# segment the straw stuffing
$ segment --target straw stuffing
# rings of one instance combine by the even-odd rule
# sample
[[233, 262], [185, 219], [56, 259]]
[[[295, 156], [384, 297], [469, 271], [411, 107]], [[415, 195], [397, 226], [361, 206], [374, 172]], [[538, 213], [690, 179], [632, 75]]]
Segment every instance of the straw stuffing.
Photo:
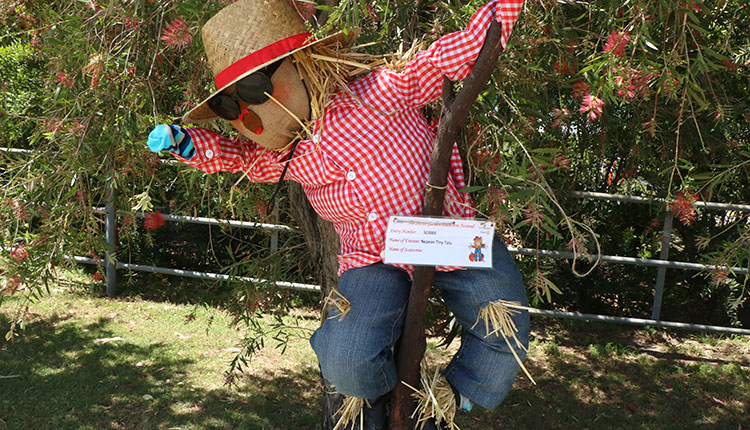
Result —
[[338, 310], [339, 315], [334, 315], [327, 317], [330, 319], [334, 318], [343, 319], [350, 310], [351, 306], [349, 301], [335, 288], [333, 288], [324, 300], [323, 303], [323, 308], [324, 312], [332, 307]]
[[500, 300], [491, 302], [480, 310], [477, 320], [472, 328], [473, 330], [479, 323], [482, 318], [485, 322], [486, 338], [494, 334], [503, 337], [518, 363], [532, 383], [536, 383], [522, 362], [511, 342], [510, 337], [514, 340], [517, 347], [527, 352], [527, 348], [518, 340], [516, 334], [518, 330], [512, 317], [521, 312], [518, 308], [523, 308], [519, 302]]
[[[422, 430], [429, 419], [433, 417], [439, 428], [445, 428], [452, 430], [460, 430], [454, 421], [457, 410], [456, 398], [450, 385], [446, 378], [439, 373], [438, 368], [431, 376], [424, 361], [421, 366], [421, 391], [406, 384], [409, 388], [413, 390], [412, 396], [415, 400], [417, 404], [416, 408], [411, 418], [415, 420], [415, 429]], [[443, 423], [443, 427], [439, 426]]]
[[342, 406], [335, 414], [340, 416], [333, 430], [340, 430], [353, 429], [356, 424], [359, 424], [359, 428], [364, 428], [364, 409], [365, 405], [370, 406], [368, 400], [351, 396], [345, 396]]
[[350, 94], [347, 84], [359, 75], [384, 67], [397, 71], [401, 70], [409, 60], [413, 59], [422, 45], [416, 42], [406, 51], [401, 48], [398, 53], [390, 55], [374, 55], [355, 51], [367, 45], [348, 47], [342, 47], [338, 45], [321, 43], [314, 45], [307, 49], [294, 53], [292, 57], [305, 81], [310, 99], [311, 114], [309, 123], [305, 125], [299, 137], [305, 139], [311, 139], [312, 123], [323, 116], [326, 107], [331, 100], [330, 96], [336, 92], [341, 91]]

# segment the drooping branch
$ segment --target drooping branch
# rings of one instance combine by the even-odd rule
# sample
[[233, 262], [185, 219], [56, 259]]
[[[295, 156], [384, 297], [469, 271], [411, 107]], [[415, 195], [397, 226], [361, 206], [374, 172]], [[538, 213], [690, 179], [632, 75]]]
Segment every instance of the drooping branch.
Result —
[[[486, 39], [478, 58], [471, 73], [464, 82], [464, 86], [455, 98], [451, 82], [445, 77], [443, 88], [443, 106], [434, 148], [432, 153], [428, 183], [423, 203], [423, 214], [430, 216], [441, 215], [453, 146], [459, 130], [463, 125], [471, 107], [479, 94], [484, 88], [494, 69], [501, 50], [501, 24], [493, 20], [488, 30]], [[399, 383], [394, 390], [391, 402], [391, 412], [389, 423], [389, 430], [410, 430], [414, 428], [414, 422], [411, 416], [416, 404], [411, 396], [411, 389], [406, 386], [419, 387], [420, 364], [426, 348], [425, 331], [425, 315], [429, 289], [434, 280], [435, 267], [423, 266], [415, 269], [409, 300], [404, 331], [401, 338], [397, 360]]]

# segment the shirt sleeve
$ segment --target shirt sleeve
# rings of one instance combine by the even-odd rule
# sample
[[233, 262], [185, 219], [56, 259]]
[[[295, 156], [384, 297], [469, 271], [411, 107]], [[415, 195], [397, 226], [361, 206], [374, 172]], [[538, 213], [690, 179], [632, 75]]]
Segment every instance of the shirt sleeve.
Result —
[[284, 166], [283, 162], [288, 154], [271, 150], [260, 146], [253, 142], [239, 138], [228, 138], [210, 130], [202, 128], [186, 127], [185, 129], [192, 139], [196, 153], [188, 160], [175, 154], [175, 158], [206, 173], [225, 172], [244, 172], [252, 182], [278, 182]]
[[436, 41], [426, 50], [422, 51], [399, 72], [382, 68], [377, 77], [380, 91], [370, 94], [371, 100], [365, 100], [373, 105], [388, 110], [410, 107], [417, 108], [436, 100], [442, 94], [442, 77], [447, 77], [453, 81], [459, 81], [467, 77], [471, 71], [484, 42], [488, 28], [493, 18], [502, 25], [501, 45], [504, 49], [520, 12], [524, 4], [524, 0], [492, 0], [474, 13], [466, 29], [443, 36]]

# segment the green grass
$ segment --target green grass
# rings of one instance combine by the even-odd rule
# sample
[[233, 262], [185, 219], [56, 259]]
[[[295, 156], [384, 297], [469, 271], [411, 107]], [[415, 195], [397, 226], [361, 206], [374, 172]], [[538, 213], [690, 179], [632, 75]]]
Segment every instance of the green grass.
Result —
[[[0, 430], [11, 429], [319, 429], [319, 386], [316, 360], [306, 340], [294, 341], [284, 353], [268, 345], [232, 389], [224, 384], [225, 373], [243, 333], [233, 328], [229, 316], [215, 308], [130, 298], [108, 299], [70, 288], [57, 290], [33, 305], [24, 331], [13, 343], [0, 342]], [[534, 386], [521, 374], [503, 404], [495, 411], [478, 410], [459, 416], [458, 423], [463, 430], [483, 429], [750, 429], [750, 338], [633, 329], [628, 327], [536, 319], [527, 366], [538, 383]], [[436, 365], [444, 365], [457, 342], [446, 351], [430, 340], [427, 358]], [[7, 327], [15, 309], [11, 301], [0, 309], [0, 326]], [[312, 329], [318, 324], [314, 310], [300, 311], [302, 324]]]
[[[293, 344], [282, 358], [274, 348], [265, 351], [243, 378], [237, 391], [224, 386], [225, 373], [243, 334], [232, 328], [228, 315], [214, 309], [137, 300], [97, 298], [77, 293], [57, 292], [34, 305], [24, 332], [12, 343], [3, 343], [0, 347], [0, 420], [0, 429], [275, 429], [286, 428], [313, 429], [318, 418], [314, 409], [318, 391], [317, 370], [312, 353], [298, 354], [303, 341]], [[0, 310], [0, 324], [7, 328], [12, 305]]]

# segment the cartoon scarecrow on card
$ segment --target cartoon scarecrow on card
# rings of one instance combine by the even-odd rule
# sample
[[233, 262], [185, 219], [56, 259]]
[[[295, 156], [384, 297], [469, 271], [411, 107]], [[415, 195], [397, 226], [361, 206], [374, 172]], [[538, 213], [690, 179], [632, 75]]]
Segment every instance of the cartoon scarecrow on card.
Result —
[[[366, 400], [361, 419], [341, 423], [341, 428], [385, 429], [389, 393], [398, 382], [393, 351], [402, 329], [413, 266], [383, 264], [384, 236], [390, 215], [420, 215], [436, 130], [421, 109], [441, 96], [443, 76], [458, 82], [470, 73], [492, 19], [501, 23], [503, 48], [523, 5], [523, 0], [493, 0], [476, 11], [466, 29], [444, 36], [400, 66], [371, 62], [364, 64], [361, 55], [353, 56], [342, 33], [315, 40], [289, 0], [239, 0], [225, 7], [205, 24], [202, 33], [207, 59], [215, 77], [217, 91], [183, 117], [184, 125], [226, 119], [240, 133], [240, 138], [229, 138], [203, 128], [160, 124], [150, 134], [148, 144], [152, 151], [169, 150], [178, 159], [205, 172], [242, 172], [253, 182], [276, 182], [285, 179], [299, 182], [318, 215], [332, 222], [340, 238], [338, 295], [348, 303], [323, 322], [310, 339], [324, 377], [350, 399]], [[434, 282], [464, 331], [460, 350], [435, 381], [448, 405], [438, 410], [420, 410], [419, 428], [453, 428], [452, 414], [475, 404], [491, 409], [498, 406], [512, 386], [528, 343], [529, 321], [527, 312], [514, 312], [509, 320], [516, 331], [517, 343], [513, 345], [490, 324], [478, 324], [495, 302], [510, 301], [526, 304], [525, 288], [514, 262], [501, 240], [494, 240], [493, 268], [464, 270], [454, 267], [438, 267]], [[465, 186], [460, 155], [454, 144], [443, 212], [444, 217], [471, 218], [477, 214], [469, 196], [459, 191]]]

